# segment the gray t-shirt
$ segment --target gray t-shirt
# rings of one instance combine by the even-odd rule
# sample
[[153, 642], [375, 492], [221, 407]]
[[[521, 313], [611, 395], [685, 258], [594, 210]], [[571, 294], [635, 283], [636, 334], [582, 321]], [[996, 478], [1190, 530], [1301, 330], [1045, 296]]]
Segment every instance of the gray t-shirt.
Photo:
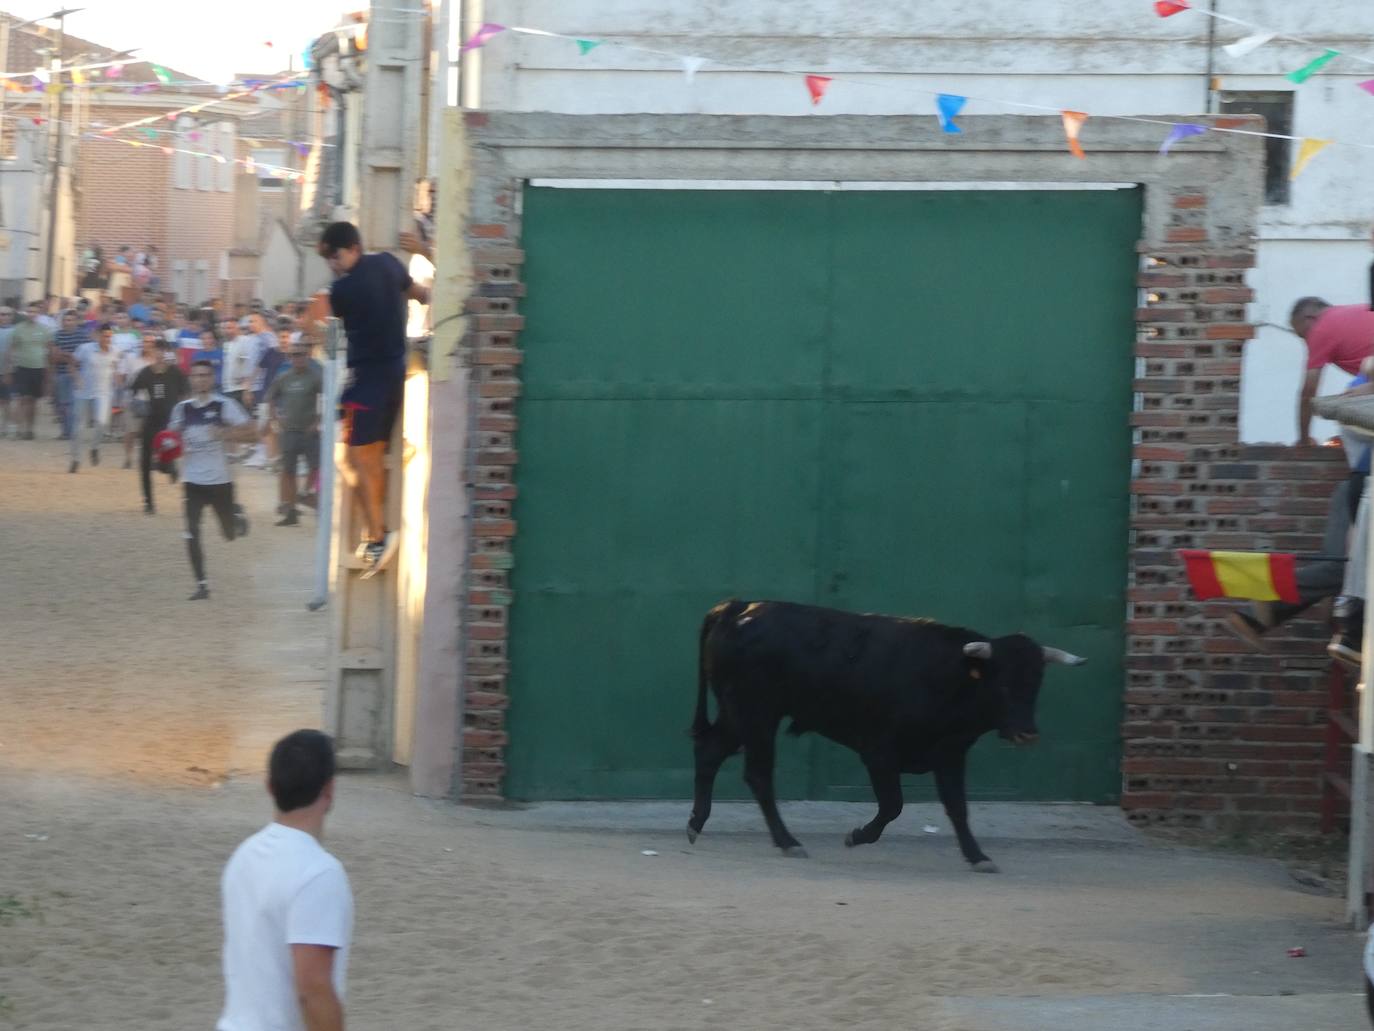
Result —
[[223, 428], [242, 425], [250, 420], [242, 405], [220, 394], [213, 394], [204, 403], [192, 398], [179, 402], [173, 410], [167, 427], [181, 434], [183, 446], [183, 465], [181, 475], [184, 482], [199, 485], [213, 485], [232, 482], [223, 440], [218, 435]]
[[296, 432], [310, 430], [318, 420], [318, 400], [323, 388], [321, 372], [318, 368], [308, 366], [300, 371], [292, 368], [278, 374], [269, 388], [266, 397], [270, 410], [279, 412], [283, 430]]

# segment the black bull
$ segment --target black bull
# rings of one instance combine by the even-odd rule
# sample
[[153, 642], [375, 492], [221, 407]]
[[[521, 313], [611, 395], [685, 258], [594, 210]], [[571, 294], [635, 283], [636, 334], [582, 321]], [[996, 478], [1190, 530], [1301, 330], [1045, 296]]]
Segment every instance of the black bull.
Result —
[[[710, 815], [714, 780], [723, 761], [743, 749], [746, 781], [761, 809], [774, 842], [789, 857], [807, 855], [778, 814], [773, 785], [776, 731], [784, 718], [791, 718], [788, 734], [815, 732], [856, 752], [867, 769], [879, 808], [874, 820], [846, 835], [846, 846], [874, 843], [903, 809], [900, 775], [933, 772], [939, 797], [956, 833], [963, 856], [979, 872], [997, 872], [969, 830], [965, 789], [966, 752], [989, 730], [1018, 745], [1036, 741], [1035, 706], [1046, 663], [1081, 665], [1085, 660], [1018, 635], [992, 639], [967, 630], [923, 620], [856, 614], [798, 604], [731, 600], [711, 609], [701, 627], [698, 697], [692, 732], [695, 744], [695, 792], [687, 837], [694, 842]], [[713, 725], [708, 718], [707, 688], [715, 692], [719, 716]]]

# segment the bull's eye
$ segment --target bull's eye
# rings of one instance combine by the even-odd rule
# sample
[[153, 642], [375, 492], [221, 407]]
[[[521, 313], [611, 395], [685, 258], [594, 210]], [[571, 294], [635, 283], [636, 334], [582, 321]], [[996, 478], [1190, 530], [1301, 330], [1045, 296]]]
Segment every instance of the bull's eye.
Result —
[[977, 680], [981, 679], [982, 675], [981, 671], [976, 668], [969, 670], [969, 677], [972, 679]]

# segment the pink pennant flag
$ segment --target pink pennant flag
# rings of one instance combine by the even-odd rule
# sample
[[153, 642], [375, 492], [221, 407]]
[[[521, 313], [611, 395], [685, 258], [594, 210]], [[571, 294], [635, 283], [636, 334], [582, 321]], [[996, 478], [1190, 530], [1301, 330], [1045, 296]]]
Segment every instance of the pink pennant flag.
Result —
[[1374, 96], [1374, 79], [1372, 79], [1358, 83], [1357, 86]]
[[1077, 158], [1085, 160], [1086, 156], [1079, 142], [1080, 131], [1089, 116], [1084, 112], [1065, 110], [1061, 113], [1069, 150]]
[[485, 23], [460, 47], [460, 54], [482, 47], [491, 39], [502, 32], [506, 31], [506, 27], [496, 23]]
[[1166, 18], [1190, 9], [1190, 5], [1182, 0], [1156, 0], [1154, 7], [1159, 17]]
[[816, 75], [807, 75], [806, 80], [806, 85], [811, 97], [813, 105], [819, 105], [832, 81], [831, 77]]

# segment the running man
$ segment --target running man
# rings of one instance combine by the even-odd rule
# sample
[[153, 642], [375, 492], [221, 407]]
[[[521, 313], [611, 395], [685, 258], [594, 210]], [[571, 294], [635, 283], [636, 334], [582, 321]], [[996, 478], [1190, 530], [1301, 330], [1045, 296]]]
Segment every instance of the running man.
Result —
[[270, 756], [267, 783], [275, 807], [274, 821], [241, 843], [225, 866], [221, 880], [225, 1005], [216, 1027], [222, 1031], [275, 1028], [343, 1031], [345, 986], [353, 923], [353, 897], [344, 867], [321, 845], [325, 820], [335, 796], [335, 757], [332, 739], [318, 730], [298, 730], [277, 742]]
[[101, 326], [96, 341], [86, 341], [77, 348], [71, 358], [73, 409], [72, 429], [69, 446], [71, 459], [69, 473], [78, 472], [82, 447], [89, 433], [89, 458], [92, 466], [99, 465], [99, 447], [109, 427], [115, 386], [117, 356], [112, 343], [112, 327], [107, 323]]
[[133, 448], [141, 433], [139, 415], [134, 409], [131, 387], [137, 376], [152, 360], [149, 351], [150, 344], [160, 350], [162, 346], [162, 339], [154, 329], [148, 329], [143, 332], [138, 348], [120, 350], [117, 345], [117, 387], [115, 405], [121, 412], [124, 449], [124, 470], [132, 468]]
[[348, 382], [340, 400], [345, 413], [344, 438], [353, 495], [360, 512], [365, 541], [360, 549], [366, 568], [363, 577], [370, 577], [386, 567], [398, 550], [398, 535], [385, 527], [386, 466], [385, 453], [403, 400], [405, 379], [407, 301], [413, 299], [428, 304], [429, 291], [413, 282], [405, 268], [391, 253], [364, 254], [359, 230], [349, 222], [335, 222], [325, 229], [317, 249], [336, 277], [330, 292], [331, 309], [344, 323], [347, 339]]
[[281, 450], [280, 495], [282, 518], [275, 526], [296, 526], [299, 522], [297, 480], [299, 458], [305, 456], [311, 475], [318, 471], [320, 455], [320, 399], [323, 388], [321, 371], [311, 364], [308, 345], [304, 341], [289, 345], [290, 369], [274, 378], [267, 391], [265, 403], [270, 422], [276, 425]]
[[[162, 344], [153, 337], [151, 343], [145, 342], [145, 357], [148, 363], [138, 373], [130, 385], [130, 395], [141, 419], [140, 446], [140, 473], [145, 515], [155, 514], [151, 475], [155, 457], [153, 441], [157, 434], [167, 427], [174, 409], [189, 393], [188, 380], [180, 368], [167, 362]], [[159, 459], [159, 468], [175, 481], [176, 471], [174, 464], [162, 465]]]
[[185, 495], [186, 541], [197, 589], [188, 600], [204, 600], [210, 597], [199, 531], [204, 509], [207, 505], [213, 509], [227, 542], [247, 535], [249, 529], [247, 517], [234, 499], [234, 488], [226, 453], [225, 442], [248, 442], [256, 436], [256, 427], [241, 406], [222, 395], [214, 392], [214, 368], [209, 362], [197, 360], [192, 366], [190, 381], [192, 396], [174, 407], [167, 427], [181, 434], [184, 458], [182, 475]]

